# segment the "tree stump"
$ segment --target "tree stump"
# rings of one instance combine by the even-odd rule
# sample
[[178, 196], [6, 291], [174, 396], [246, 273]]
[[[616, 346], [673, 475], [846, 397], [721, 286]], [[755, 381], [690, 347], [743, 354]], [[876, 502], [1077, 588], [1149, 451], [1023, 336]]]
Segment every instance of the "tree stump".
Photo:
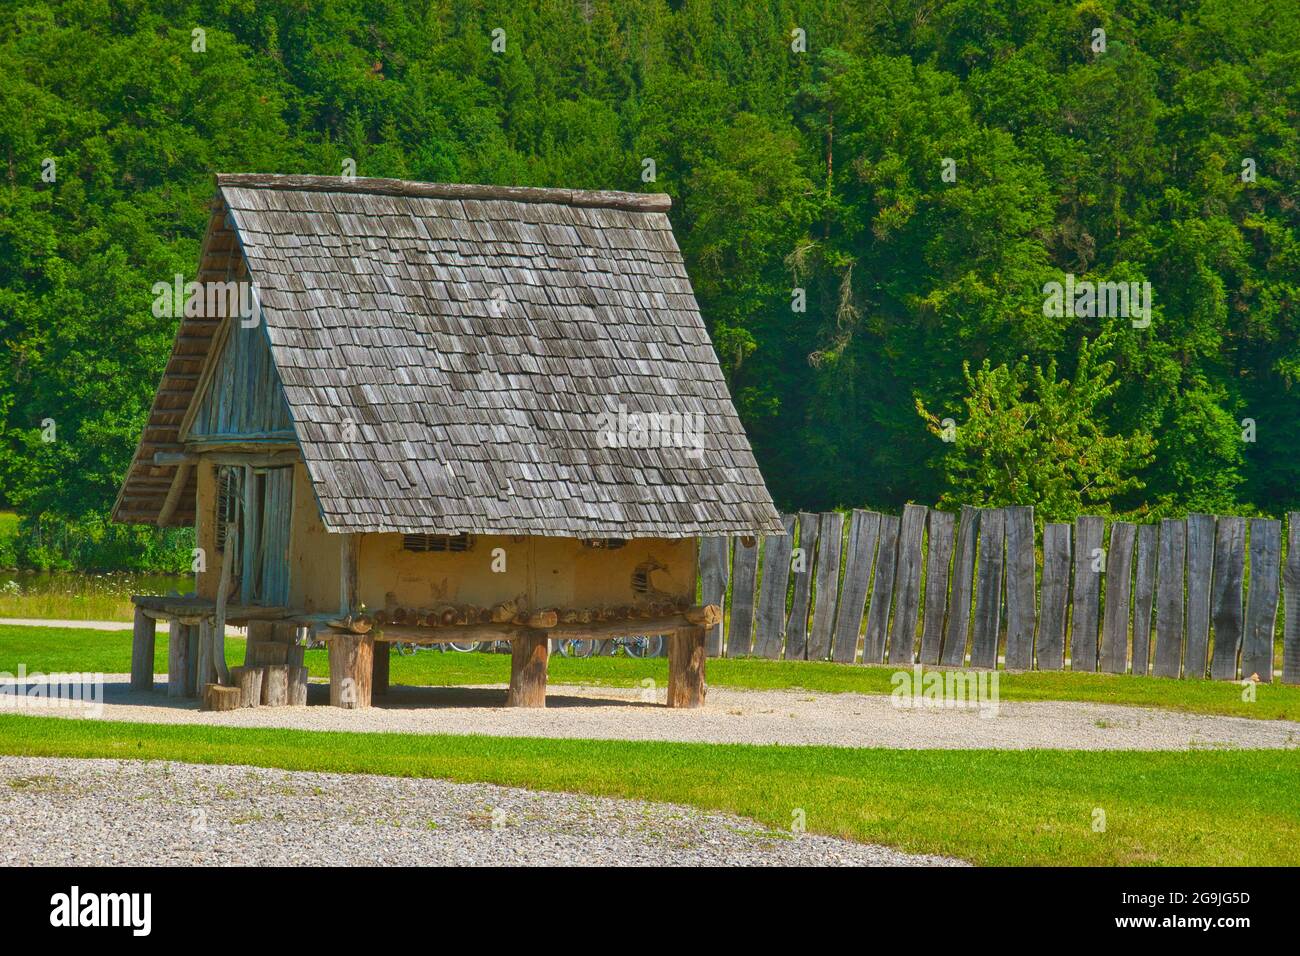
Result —
[[168, 697], [184, 697], [187, 693], [188, 676], [190, 671], [189, 652], [189, 629], [178, 620], [172, 619], [169, 623], [168, 666]]
[[258, 641], [250, 644], [248, 655], [251, 659], [251, 665], [257, 666], [266, 665], [284, 665], [288, 663], [289, 646], [282, 643], [267, 641]]
[[306, 706], [307, 702], [308, 674], [307, 666], [288, 666], [288, 706]]
[[545, 630], [521, 630], [512, 642], [511, 665], [511, 674], [506, 706], [519, 707], [545, 707], [545, 702], [549, 640]]
[[146, 614], [142, 608], [136, 607], [134, 615], [130, 688], [134, 690], [153, 690], [154, 670], [156, 651], [156, 626], [154, 620]]
[[230, 674], [233, 685], [241, 691], [241, 707], [253, 708], [260, 705], [264, 674], [262, 667], [254, 666], [244, 666], [230, 668]]
[[239, 687], [209, 683], [204, 686], [202, 698], [201, 709], [205, 711], [228, 711], [238, 709], [241, 704], [242, 693]]
[[368, 708], [371, 704], [372, 690], [374, 637], [369, 634], [355, 634], [334, 630], [328, 636], [330, 675], [330, 705], [350, 709]]
[[667, 706], [678, 708], [698, 708], [704, 705], [706, 692], [705, 679], [705, 638], [707, 632], [705, 628], [692, 627], [679, 629], [669, 636], [669, 673]]
[[299, 626], [294, 621], [277, 621], [272, 623], [271, 638], [274, 642], [289, 645], [296, 645]]
[[263, 668], [262, 690], [261, 701], [263, 705], [272, 707], [277, 706], [286, 706], [289, 702], [289, 669], [287, 665], [280, 664], [276, 665], [268, 665]]
[[250, 620], [247, 626], [246, 643], [245, 666], [253, 665], [258, 663], [254, 658], [253, 652], [256, 644], [274, 642], [273, 622], [265, 620]]

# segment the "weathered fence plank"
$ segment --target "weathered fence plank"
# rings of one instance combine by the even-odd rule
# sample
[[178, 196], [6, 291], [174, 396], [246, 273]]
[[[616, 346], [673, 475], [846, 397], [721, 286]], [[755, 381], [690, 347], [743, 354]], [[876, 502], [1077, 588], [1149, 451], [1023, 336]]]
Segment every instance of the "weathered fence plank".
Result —
[[728, 575], [728, 553], [730, 549], [730, 538], [714, 536], [701, 539], [699, 560], [700, 564], [701, 598], [705, 605], [714, 604], [724, 611], [723, 620], [706, 631], [706, 655], [716, 658], [722, 654]]
[[732, 597], [732, 608], [727, 637], [726, 657], [746, 656], [750, 653], [754, 616], [755, 590], [759, 548], [757, 539], [738, 537], [734, 539], [732, 571], [733, 576]]
[[765, 536], [765, 540], [759, 598], [756, 614], [756, 627], [753, 654], [758, 657], [778, 659], [781, 654], [785, 628], [787, 596], [791, 554], [795, 529], [795, 515], [782, 515], [786, 534]]
[[1074, 574], [1069, 653], [1072, 670], [1095, 671], [1097, 667], [1101, 560], [1105, 557], [1102, 548], [1104, 519], [1096, 516], [1078, 516], [1075, 522], [1074, 545]]
[[862, 663], [867, 664], [883, 662], [892, 596], [897, 563], [898, 543], [901, 521], [899, 516], [884, 515], [881, 520], [878, 551], [865, 632]]
[[961, 666], [965, 661], [967, 642], [971, 618], [973, 577], [980, 519], [980, 509], [964, 505], [961, 510], [956, 542], [944, 643], [941, 653], [941, 663], [948, 666]]
[[991, 509], [983, 512], [980, 519], [979, 550], [970, 664], [974, 668], [994, 668], [997, 663], [1001, 613], [1004, 535], [1006, 515], [1002, 509]]
[[1133, 620], [1131, 673], [1145, 675], [1149, 672], [1150, 652], [1150, 633], [1155, 591], [1158, 541], [1158, 534], [1156, 525], [1140, 525], [1137, 531], [1136, 565]]
[[1274, 647], [1273, 639], [1279, 593], [1279, 579], [1281, 552], [1281, 521], [1268, 519], [1249, 519], [1250, 534], [1249, 547], [1250, 565], [1249, 588], [1247, 594], [1245, 629], [1242, 649], [1241, 670], [1244, 679], [1258, 675], [1259, 682], [1272, 682]]
[[828, 512], [821, 515], [819, 521], [819, 536], [818, 563], [816, 573], [814, 607], [808, 645], [808, 660], [826, 660], [830, 654], [832, 631], [837, 603], [843, 530], [843, 515], [838, 512]]
[[928, 549], [926, 571], [925, 609], [920, 654], [920, 663], [931, 665], [939, 663], [949, 588], [949, 574], [954, 540], [955, 522], [953, 514], [930, 509], [928, 521]]
[[1284, 574], [1285, 593], [1283, 667], [1282, 682], [1289, 684], [1300, 684], [1300, 512], [1291, 512], [1288, 517], [1288, 550]]
[[1183, 668], [1183, 676], [1203, 679], [1206, 675], [1209, 638], [1212, 572], [1215, 543], [1215, 517], [1208, 515], [1192, 514], [1187, 516], [1186, 641]]
[[1212, 591], [1212, 610], [1214, 634], [1210, 676], [1219, 680], [1236, 680], [1238, 673], [1239, 658], [1244, 628], [1243, 602], [1246, 526], [1244, 517], [1220, 517], [1217, 524]]
[[1040, 594], [1041, 602], [1039, 630], [1037, 644], [1037, 665], [1039, 670], [1059, 670], [1063, 668], [1070, 590], [1071, 546], [1071, 525], [1067, 523], [1046, 523], [1043, 536], [1043, 568]]
[[792, 568], [793, 584], [793, 595], [786, 631], [785, 658], [789, 660], [806, 659], [808, 624], [818, 540], [819, 520], [817, 514], [800, 512], [798, 516], [799, 537], [798, 558]]
[[832, 659], [838, 662], [854, 663], [856, 659], [857, 647], [870, 580], [874, 555], [879, 533], [881, 517], [879, 513], [854, 509], [851, 517], [843, 584], [835, 622]]
[[1126, 522], [1114, 522], [1111, 529], [1110, 544], [1107, 552], [1105, 578], [1106, 586], [1101, 642], [1100, 667], [1105, 672], [1122, 674], [1127, 670], [1132, 572], [1136, 525]]
[[1013, 506], [1006, 509], [1006, 606], [1007, 632], [1005, 652], [1005, 665], [1007, 669], [1027, 670], [1033, 668], [1036, 601], [1034, 519], [1032, 506]]
[[1184, 604], [1184, 572], [1186, 553], [1186, 524], [1183, 520], [1163, 519], [1160, 526], [1156, 603], [1156, 642], [1153, 671], [1156, 676], [1176, 678], [1180, 675], [1183, 644]]
[[923, 551], [923, 539], [928, 508], [919, 505], [907, 504], [901, 519], [898, 552], [898, 567], [895, 579], [895, 607], [890, 633], [889, 660], [891, 664], [912, 664], [915, 659], [917, 630], [919, 621]]

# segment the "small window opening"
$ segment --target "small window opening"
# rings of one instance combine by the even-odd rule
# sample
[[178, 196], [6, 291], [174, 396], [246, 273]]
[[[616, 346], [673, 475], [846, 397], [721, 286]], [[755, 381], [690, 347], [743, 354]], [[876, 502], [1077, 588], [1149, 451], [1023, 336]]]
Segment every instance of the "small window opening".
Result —
[[417, 533], [403, 535], [403, 546], [404, 550], [415, 552], [456, 553], [462, 553], [470, 550], [474, 542], [469, 534], [450, 535]]

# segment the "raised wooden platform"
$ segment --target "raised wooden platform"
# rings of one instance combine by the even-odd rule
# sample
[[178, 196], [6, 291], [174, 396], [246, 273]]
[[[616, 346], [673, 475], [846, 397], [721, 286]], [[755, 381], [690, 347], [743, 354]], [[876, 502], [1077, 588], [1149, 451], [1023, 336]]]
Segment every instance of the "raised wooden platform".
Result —
[[[198, 624], [202, 618], [216, 615], [216, 602], [211, 599], [193, 597], [132, 595], [131, 600], [137, 609], [153, 619], [178, 620], [185, 624]], [[251, 620], [280, 620], [309, 616], [306, 610], [256, 605], [226, 604], [225, 617], [227, 625], [244, 626]]]
[[[387, 693], [390, 644], [399, 642], [425, 645], [456, 642], [511, 641], [513, 646], [511, 676], [506, 706], [545, 707], [545, 689], [550, 640], [602, 640], [642, 634], [667, 635], [669, 644], [668, 707], [702, 707], [705, 696], [704, 638], [708, 627], [719, 622], [722, 613], [716, 605], [689, 608], [672, 615], [545, 627], [503, 623], [425, 627], [383, 624], [361, 634], [343, 627], [336, 615], [314, 614], [297, 608], [227, 605], [224, 609], [225, 622], [238, 626], [299, 624], [310, 627], [329, 647], [331, 705], [349, 709], [370, 707], [374, 696]], [[132, 687], [142, 690], [152, 688], [155, 651], [154, 619], [170, 620], [169, 691], [170, 696], [196, 696], [208, 681], [197, 660], [199, 628], [211, 628], [217, 602], [206, 598], [135, 595], [136, 616], [132, 656]]]
[[317, 633], [330, 647], [331, 705], [352, 709], [371, 706], [373, 697], [387, 692], [390, 645], [395, 642], [427, 645], [454, 642], [508, 641], [512, 643], [511, 675], [506, 706], [544, 707], [550, 640], [605, 640], [617, 637], [644, 634], [667, 634], [669, 647], [668, 707], [690, 708], [703, 706], [706, 695], [704, 642], [707, 627], [718, 622], [721, 612], [717, 606], [710, 605], [667, 616], [585, 624], [565, 624], [546, 628], [509, 624], [485, 624], [418, 627], [403, 625], [379, 625], [364, 634], [338, 628], [322, 628]]

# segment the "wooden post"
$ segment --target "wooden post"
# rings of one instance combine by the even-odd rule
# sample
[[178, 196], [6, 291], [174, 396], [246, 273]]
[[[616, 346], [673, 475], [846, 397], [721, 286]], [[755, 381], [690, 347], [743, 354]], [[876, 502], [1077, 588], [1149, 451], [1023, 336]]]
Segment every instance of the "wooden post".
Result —
[[1241, 675], [1244, 680], [1258, 674], [1259, 681], [1267, 683], [1272, 682], [1274, 665], [1274, 633], [1279, 595], [1281, 552], [1281, 522], [1277, 520], [1251, 518], [1249, 522], [1249, 548], [1250, 568], [1241, 659]]
[[209, 635], [209, 657], [213, 660], [220, 683], [228, 685], [230, 681], [229, 671], [225, 660], [225, 629], [227, 596], [233, 571], [232, 567], [233, 555], [239, 539], [237, 527], [232, 523], [227, 526], [226, 546], [223, 557], [215, 607], [215, 615]]
[[340, 535], [340, 616], [347, 616], [357, 607], [359, 538], [358, 534], [349, 533]]
[[1300, 684], [1300, 512], [1291, 512], [1288, 516], [1287, 530], [1288, 538], [1288, 553], [1283, 575], [1285, 594], [1284, 614], [1283, 683]]
[[512, 643], [511, 674], [506, 706], [523, 707], [545, 707], [545, 699], [549, 644], [546, 632], [538, 630], [522, 630]]
[[1061, 670], [1064, 665], [1064, 650], [1070, 603], [1070, 573], [1072, 557], [1072, 529], [1069, 523], [1047, 523], [1044, 528], [1042, 543], [1043, 567], [1040, 589], [1040, 619], [1036, 657], [1037, 667], [1041, 670]]
[[856, 661], [858, 644], [871, 574], [880, 528], [881, 514], [855, 509], [851, 517], [842, 592], [834, 628], [831, 654], [834, 661], [852, 663]]
[[1102, 672], [1122, 674], [1127, 672], [1129, 653], [1133, 561], [1137, 526], [1128, 522], [1113, 522], [1111, 529], [1110, 544], [1107, 552], [1105, 605], [1103, 611], [1101, 645], [1099, 664]]
[[353, 634], [336, 631], [329, 637], [330, 693], [330, 705], [347, 709], [362, 709], [371, 706], [371, 685], [373, 662], [374, 637], [369, 634]]
[[168, 697], [182, 697], [186, 695], [189, 670], [189, 651], [188, 628], [175, 618], [169, 620], [168, 673]]
[[1005, 538], [1006, 554], [1006, 606], [1007, 632], [1005, 646], [1005, 667], [1009, 670], [1029, 670], [1033, 668], [1036, 613], [1034, 514], [1032, 506], [1009, 506], [1006, 510]]
[[815, 598], [806, 649], [808, 660], [826, 660], [830, 658], [833, 627], [838, 599], [838, 591], [843, 530], [843, 515], [838, 512], [827, 512], [819, 517], [819, 537], [815, 585]]
[[[715, 604], [723, 608], [729, 579], [728, 556], [730, 548], [730, 539], [723, 537], [706, 537], [701, 540], [699, 555], [700, 576], [702, 600], [704, 604]], [[723, 645], [723, 625], [720, 623], [709, 630], [708, 650], [711, 656], [721, 656]]]
[[1213, 560], [1216, 538], [1216, 518], [1208, 515], [1192, 514], [1187, 517], [1186, 587], [1186, 641], [1183, 671], [1185, 678], [1205, 679], [1207, 672], [1211, 608]]
[[1244, 577], [1246, 518], [1226, 516], [1218, 519], [1217, 525], [1212, 590], [1212, 618], [1214, 630], [1214, 642], [1211, 663], [1211, 677], [1217, 680], [1236, 680], [1244, 626], [1242, 592]]
[[706, 692], [705, 675], [706, 671], [705, 630], [701, 628], [681, 628], [669, 635], [669, 674], [667, 698], [667, 706], [677, 708], [698, 708], [704, 705]]
[[1074, 574], [1069, 646], [1070, 670], [1097, 671], [1101, 572], [1104, 566], [1104, 554], [1103, 543], [1104, 521], [1102, 517], [1085, 515], [1076, 517], [1074, 531]]
[[386, 696], [389, 690], [391, 650], [392, 644], [387, 641], [376, 641], [373, 651], [372, 676], [372, 695], [377, 696]]
[[1162, 519], [1159, 536], [1156, 602], [1156, 642], [1153, 663], [1153, 674], [1160, 677], [1178, 678], [1181, 672], [1183, 644], [1186, 546], [1186, 520]]
[[765, 536], [763, 572], [756, 614], [756, 629], [753, 653], [758, 657], [777, 659], [781, 656], [785, 627], [787, 590], [795, 528], [795, 515], [782, 515], [785, 531], [783, 535]]
[[963, 504], [960, 514], [960, 521], [957, 532], [948, 614], [940, 660], [943, 665], [961, 667], [965, 662], [968, 636], [971, 624], [972, 582], [975, 565], [978, 528], [981, 513], [980, 509]]
[[267, 707], [286, 706], [289, 702], [289, 666], [282, 664], [265, 666], [261, 668], [263, 674], [261, 694], [261, 703]]
[[1001, 509], [988, 509], [981, 514], [979, 530], [979, 560], [976, 575], [975, 608], [972, 629], [970, 668], [996, 668], [998, 660], [1003, 580], [1005, 529], [1005, 511]]
[[725, 652], [727, 657], [747, 656], [750, 652], [754, 615], [754, 607], [759, 548], [756, 540], [747, 545], [745, 537], [735, 537], [732, 570], [733, 581], [732, 588], [731, 611]]
[[939, 663], [949, 590], [949, 576], [954, 543], [955, 517], [950, 513], [933, 510], [929, 513], [928, 543], [924, 619], [919, 659], [921, 664], [934, 665]]
[[288, 668], [288, 705], [293, 706], [307, 706], [308, 669], [304, 666], [290, 664]]
[[1154, 601], [1158, 547], [1158, 531], [1155, 525], [1147, 524], [1138, 526], [1134, 596], [1134, 616], [1132, 634], [1132, 657], [1131, 670], [1133, 674], [1147, 675], [1149, 671], [1151, 623]]
[[[252, 465], [245, 465], [243, 471], [243, 523], [241, 577], [241, 602], [245, 605], [252, 604], [257, 589], [260, 570], [257, 565], [257, 545], [260, 539], [260, 530], [258, 526], [259, 513], [257, 505], [256, 486], [256, 474]], [[228, 543], [227, 548], [233, 552], [234, 547]]]
[[134, 622], [130, 686], [132, 690], [152, 690], [156, 646], [156, 626], [154, 620], [146, 614], [142, 608], [136, 607], [134, 614]]
[[914, 662], [916, 654], [916, 639], [919, 620], [924, 533], [928, 509], [922, 505], [906, 504], [901, 518], [898, 543], [894, 595], [894, 611], [889, 637], [888, 661], [893, 665], [910, 665]]
[[193, 625], [187, 625], [183, 627], [184, 638], [187, 642], [185, 687], [184, 695], [190, 697], [198, 697], [202, 688], [198, 673], [200, 637], [199, 628]]
[[792, 567], [793, 587], [793, 596], [787, 622], [786, 633], [785, 660], [806, 660], [809, 617], [815, 562], [819, 533], [819, 517], [815, 514], [798, 512], [799, 549], [802, 553], [802, 571]]
[[886, 648], [889, 614], [897, 565], [899, 535], [901, 520], [899, 516], [883, 515], [880, 522], [878, 552], [875, 561], [875, 570], [864, 632], [862, 662], [866, 664], [878, 664], [883, 662]]

